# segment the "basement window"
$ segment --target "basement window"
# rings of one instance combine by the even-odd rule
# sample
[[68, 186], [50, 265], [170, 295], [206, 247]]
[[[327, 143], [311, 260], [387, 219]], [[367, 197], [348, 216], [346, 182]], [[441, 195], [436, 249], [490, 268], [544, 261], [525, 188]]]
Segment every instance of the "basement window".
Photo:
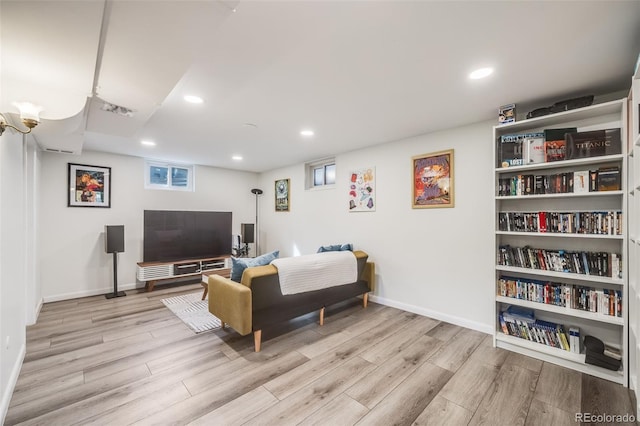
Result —
[[193, 165], [182, 165], [150, 161], [145, 161], [145, 189], [159, 189], [170, 190], [187, 191], [194, 192], [193, 177]]
[[305, 164], [306, 178], [306, 189], [334, 187], [336, 179], [336, 169], [335, 158], [329, 158]]

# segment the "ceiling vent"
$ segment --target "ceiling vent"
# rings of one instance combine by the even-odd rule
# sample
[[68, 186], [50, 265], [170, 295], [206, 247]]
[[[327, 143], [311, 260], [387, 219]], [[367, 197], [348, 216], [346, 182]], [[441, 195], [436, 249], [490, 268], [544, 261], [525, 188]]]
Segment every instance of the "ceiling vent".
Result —
[[114, 113], [123, 116], [129, 117], [133, 117], [134, 113], [134, 111], [128, 108], [121, 106], [116, 105], [108, 102], [104, 102], [101, 108], [102, 110]]
[[65, 154], [74, 154], [74, 152], [72, 151], [55, 149], [49, 148], [44, 149], [48, 152], [60, 153]]

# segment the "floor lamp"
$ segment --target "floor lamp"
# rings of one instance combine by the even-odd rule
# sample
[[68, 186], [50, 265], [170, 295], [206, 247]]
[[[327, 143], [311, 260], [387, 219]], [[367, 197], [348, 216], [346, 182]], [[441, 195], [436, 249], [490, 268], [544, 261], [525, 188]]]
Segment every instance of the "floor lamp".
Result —
[[255, 253], [256, 251], [256, 257], [260, 255], [259, 248], [259, 236], [258, 215], [258, 196], [262, 194], [263, 190], [256, 188], [252, 189], [251, 188], [251, 193], [253, 193], [256, 197], [256, 216], [255, 220], [256, 228], [256, 248]]

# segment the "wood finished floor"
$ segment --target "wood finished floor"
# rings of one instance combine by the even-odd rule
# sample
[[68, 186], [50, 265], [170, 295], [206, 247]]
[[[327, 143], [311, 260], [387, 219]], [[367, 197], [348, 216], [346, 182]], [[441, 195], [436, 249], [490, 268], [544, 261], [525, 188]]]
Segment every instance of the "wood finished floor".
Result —
[[574, 424], [574, 412], [617, 414], [633, 413], [632, 393], [619, 385], [493, 347], [489, 335], [373, 303], [365, 310], [357, 299], [328, 309], [324, 327], [317, 325], [317, 315], [309, 315], [263, 333], [263, 352], [254, 353], [252, 336], [241, 337], [231, 330], [219, 330], [195, 335], [160, 302], [162, 298], [201, 291], [198, 284], [177, 287], [158, 287], [153, 293], [127, 292], [127, 297], [108, 300], [101, 296], [44, 304], [36, 325], [28, 327], [26, 356], [4, 424], [46, 425], [127, 424], [258, 425], [566, 425]]

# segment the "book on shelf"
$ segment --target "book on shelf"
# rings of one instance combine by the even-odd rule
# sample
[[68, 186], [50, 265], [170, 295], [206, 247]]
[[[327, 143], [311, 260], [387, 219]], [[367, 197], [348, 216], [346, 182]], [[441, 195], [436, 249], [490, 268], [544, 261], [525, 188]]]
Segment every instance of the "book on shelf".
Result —
[[565, 135], [568, 133], [572, 133], [577, 132], [577, 128], [574, 127], [570, 128], [544, 129], [544, 140], [545, 162], [561, 161], [566, 159], [566, 142]]
[[[512, 313], [514, 306], [510, 305], [507, 309], [503, 310], [499, 315], [499, 322], [503, 333], [509, 335], [542, 344], [562, 350], [570, 351], [570, 343], [565, 334], [564, 328], [562, 325], [551, 322], [536, 319], [532, 309], [529, 315], [524, 316]], [[527, 308], [519, 308], [518, 311], [523, 311]]]
[[609, 129], [579, 132], [566, 133], [566, 159], [572, 159], [587, 158], [592, 157], [610, 155], [621, 154], [621, 131], [619, 127], [613, 129]]
[[598, 169], [597, 174], [597, 185], [598, 191], [613, 191], [621, 189], [621, 180], [620, 167], [603, 167]]
[[545, 152], [544, 141], [545, 143], [544, 133], [540, 132], [535, 133], [530, 133], [526, 134], [523, 143], [523, 164], [532, 164], [541, 163], [545, 162]]
[[582, 170], [580, 171], [573, 171], [573, 193], [585, 193], [589, 192], [589, 170]]
[[498, 212], [498, 230], [512, 232], [541, 232], [572, 234], [615, 235], [622, 235], [623, 214], [621, 210], [611, 210], [607, 211], [586, 211], [564, 212], [546, 211], [530, 212], [512, 212], [506, 211]]
[[508, 135], [502, 135], [500, 138], [500, 167], [518, 166], [523, 165], [523, 153], [522, 149], [525, 136], [524, 134], [512, 134]]
[[569, 336], [570, 352], [578, 354], [581, 353], [580, 342], [580, 329], [577, 327], [570, 327], [569, 330]]
[[622, 263], [621, 256], [616, 253], [556, 250], [534, 248], [529, 246], [521, 247], [506, 245], [500, 245], [498, 249], [497, 260], [498, 265], [531, 269], [545, 270], [549, 271], [606, 277], [621, 279]]
[[598, 190], [598, 170], [590, 170], [589, 173], [589, 191], [592, 192], [597, 192]]

